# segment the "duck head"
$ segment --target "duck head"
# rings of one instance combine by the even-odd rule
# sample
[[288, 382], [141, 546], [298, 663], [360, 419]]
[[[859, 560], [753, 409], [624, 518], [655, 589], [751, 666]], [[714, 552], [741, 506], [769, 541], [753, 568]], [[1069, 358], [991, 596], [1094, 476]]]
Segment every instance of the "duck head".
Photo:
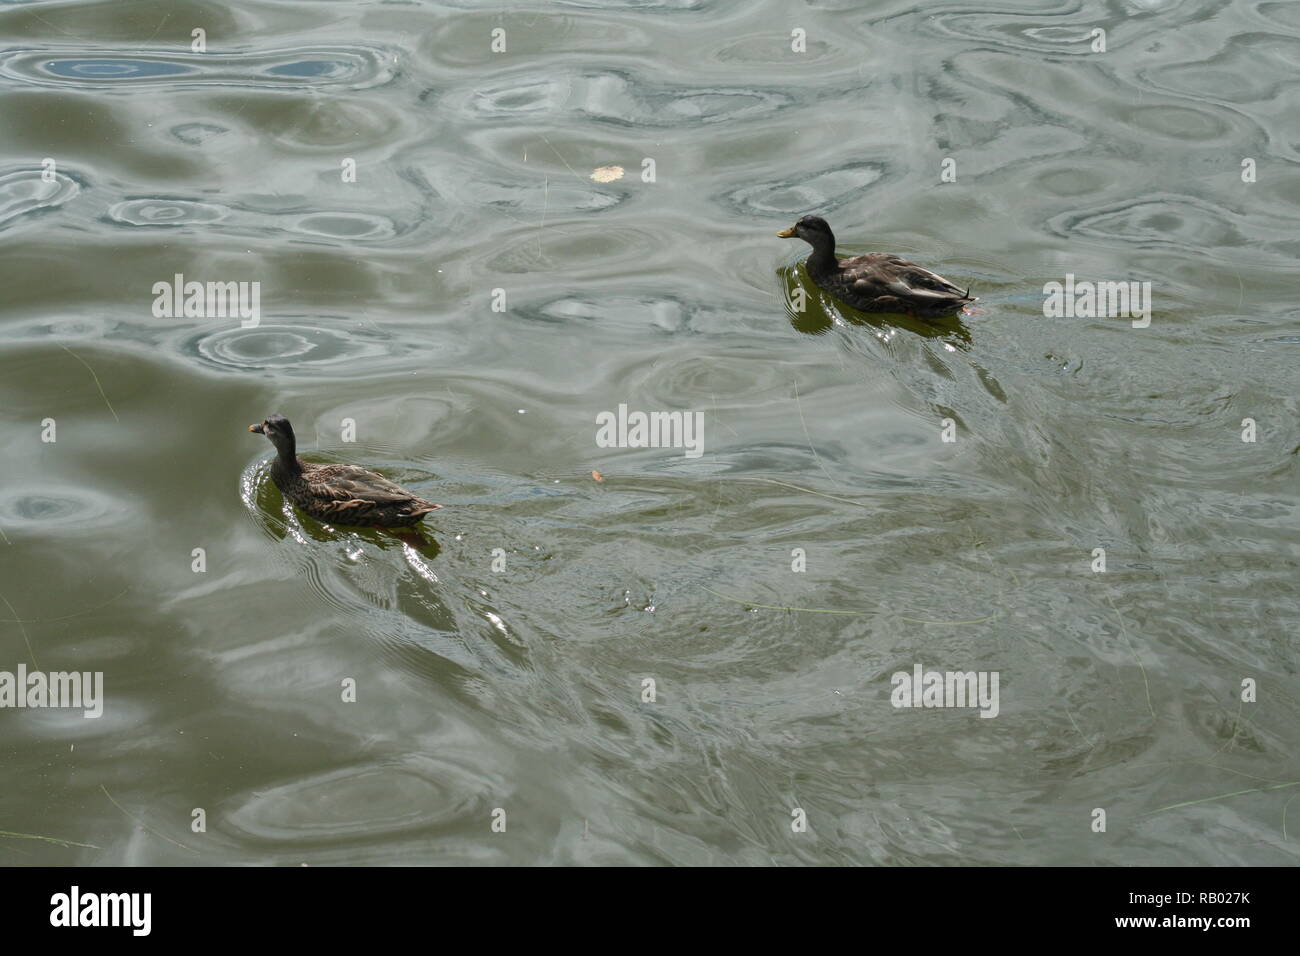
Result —
[[835, 238], [828, 224], [823, 218], [813, 215], [805, 215], [792, 226], [777, 233], [778, 238], [799, 238], [811, 245], [814, 251], [807, 262], [812, 271], [831, 269], [835, 264]]
[[296, 452], [296, 439], [290, 422], [280, 414], [272, 414], [261, 423], [248, 426], [250, 432], [264, 435], [270, 440], [282, 457], [292, 459]]
[[805, 215], [792, 226], [777, 233], [778, 238], [798, 238], [802, 239], [815, 247], [820, 247], [829, 243], [833, 248], [834, 242], [834, 236], [828, 224], [823, 218], [813, 215]]

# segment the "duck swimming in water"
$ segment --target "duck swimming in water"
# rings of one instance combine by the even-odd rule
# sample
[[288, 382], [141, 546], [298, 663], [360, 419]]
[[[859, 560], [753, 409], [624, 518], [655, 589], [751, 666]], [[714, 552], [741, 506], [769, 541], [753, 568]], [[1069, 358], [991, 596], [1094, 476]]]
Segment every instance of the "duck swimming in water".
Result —
[[873, 253], [846, 259], [835, 257], [835, 238], [827, 222], [818, 216], [806, 215], [793, 226], [776, 234], [783, 238], [800, 238], [814, 247], [806, 262], [808, 272], [818, 286], [839, 300], [857, 309], [868, 312], [886, 312], [925, 317], [952, 315], [976, 300], [950, 281], [913, 263], [891, 254]]
[[354, 465], [338, 464], [320, 465], [304, 462], [296, 456], [296, 439], [289, 421], [281, 415], [272, 414], [262, 423], [248, 426], [250, 432], [264, 434], [279, 452], [271, 465], [271, 477], [285, 498], [312, 517], [323, 521], [345, 526], [410, 527], [421, 521], [426, 514], [443, 507], [420, 498], [378, 474]]

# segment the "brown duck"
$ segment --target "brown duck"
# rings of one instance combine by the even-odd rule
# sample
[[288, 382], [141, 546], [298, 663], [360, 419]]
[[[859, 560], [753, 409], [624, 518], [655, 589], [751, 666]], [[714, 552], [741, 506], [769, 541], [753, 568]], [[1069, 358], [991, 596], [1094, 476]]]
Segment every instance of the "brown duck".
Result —
[[416, 496], [380, 475], [357, 466], [342, 464], [318, 465], [305, 462], [296, 456], [296, 439], [289, 421], [281, 415], [272, 414], [262, 424], [249, 425], [249, 431], [265, 435], [279, 452], [271, 465], [271, 475], [275, 484], [286, 498], [307, 514], [321, 521], [348, 526], [408, 527], [416, 524], [427, 514], [441, 507]]
[[813, 246], [813, 252], [806, 261], [808, 273], [817, 285], [837, 299], [857, 309], [868, 312], [885, 312], [926, 317], [935, 317], [953, 314], [975, 300], [952, 282], [911, 262], [888, 253], [872, 253], [848, 259], [838, 259], [835, 255], [835, 238], [825, 219], [807, 214], [793, 226], [776, 234], [783, 238], [798, 237]]

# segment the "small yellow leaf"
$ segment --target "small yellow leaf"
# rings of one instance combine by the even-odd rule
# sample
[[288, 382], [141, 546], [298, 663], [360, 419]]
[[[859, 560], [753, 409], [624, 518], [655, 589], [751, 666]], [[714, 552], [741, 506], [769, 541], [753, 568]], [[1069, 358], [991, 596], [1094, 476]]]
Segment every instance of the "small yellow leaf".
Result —
[[590, 178], [599, 183], [605, 183], [617, 180], [622, 178], [624, 174], [623, 167], [615, 165], [596, 168], [590, 175]]

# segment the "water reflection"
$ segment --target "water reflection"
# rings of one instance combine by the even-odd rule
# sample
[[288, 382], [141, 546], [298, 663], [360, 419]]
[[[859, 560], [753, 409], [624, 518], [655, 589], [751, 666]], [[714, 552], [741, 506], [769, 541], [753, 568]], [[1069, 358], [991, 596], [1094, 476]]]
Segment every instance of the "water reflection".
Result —
[[[970, 331], [960, 315], [925, 318], [889, 313], [867, 313], [840, 302], [814, 285], [801, 264], [778, 270], [785, 290], [784, 303], [791, 327], [804, 334], [818, 336], [826, 334], [838, 325], [842, 327], [846, 325], [870, 328], [884, 341], [890, 340], [900, 330], [928, 339], [937, 339], [962, 350], [969, 350], [973, 343]], [[802, 290], [805, 309], [801, 312], [794, 307], [796, 289]]]
[[165, 57], [142, 54], [80, 55], [71, 52], [51, 57], [49, 48], [38, 50], [14, 50], [0, 55], [0, 74], [27, 84], [46, 86], [67, 86], [90, 89], [116, 85], [136, 87], [199, 85], [273, 89], [294, 86], [331, 87], [361, 89], [385, 83], [392, 77], [392, 56], [380, 50], [361, 47], [338, 47], [330, 48], [298, 48], [252, 53], [172, 53]]

